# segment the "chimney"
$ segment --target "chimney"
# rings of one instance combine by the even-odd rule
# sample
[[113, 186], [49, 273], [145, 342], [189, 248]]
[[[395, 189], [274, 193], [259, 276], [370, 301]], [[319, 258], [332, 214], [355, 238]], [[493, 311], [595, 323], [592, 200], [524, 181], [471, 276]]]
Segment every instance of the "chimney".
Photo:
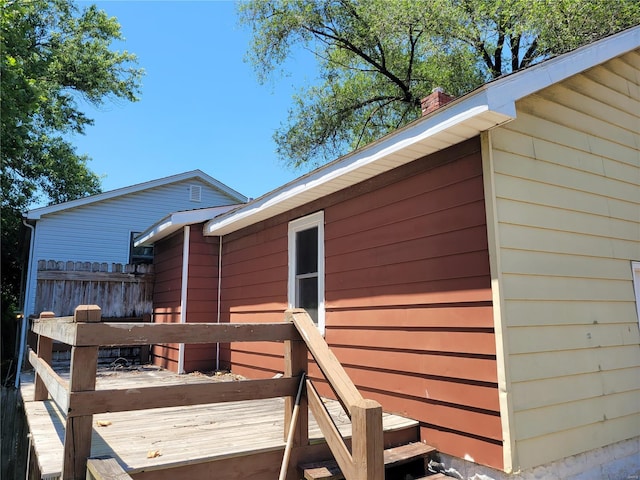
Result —
[[431, 94], [421, 100], [421, 104], [422, 116], [425, 116], [454, 100], [454, 97], [450, 96], [443, 92], [442, 88], [437, 87], [433, 89]]

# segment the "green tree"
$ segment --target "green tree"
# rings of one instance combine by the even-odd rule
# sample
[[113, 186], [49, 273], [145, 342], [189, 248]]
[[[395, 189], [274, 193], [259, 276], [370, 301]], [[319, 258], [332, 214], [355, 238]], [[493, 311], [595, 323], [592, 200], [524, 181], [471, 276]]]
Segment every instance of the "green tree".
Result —
[[288, 120], [274, 134], [278, 155], [291, 166], [316, 165], [370, 142], [418, 117], [420, 113], [420, 100], [438, 86], [453, 95], [461, 95], [489, 80], [640, 23], [640, 2], [635, 0], [251, 0], [239, 5], [240, 23], [252, 28], [253, 38], [247, 57], [254, 67], [261, 83], [272, 77], [301, 48], [309, 50], [318, 58], [319, 78], [316, 85], [300, 88], [294, 97]]
[[[110, 48], [113, 41], [122, 39], [119, 22], [93, 5], [80, 10], [69, 0], [0, 0], [1, 70], [0, 98], [1, 102], [0, 117], [1, 161], [2, 311], [3, 341], [12, 340], [13, 312], [17, 309], [21, 275], [20, 236], [22, 212], [36, 202], [57, 203], [100, 192], [100, 180], [87, 166], [88, 157], [77, 153], [68, 139], [71, 134], [82, 134], [93, 121], [80, 110], [81, 102], [98, 106], [110, 98], [137, 101], [142, 71], [136, 67], [136, 58], [131, 53], [115, 51]], [[12, 355], [12, 345], [3, 344], [3, 358]]]

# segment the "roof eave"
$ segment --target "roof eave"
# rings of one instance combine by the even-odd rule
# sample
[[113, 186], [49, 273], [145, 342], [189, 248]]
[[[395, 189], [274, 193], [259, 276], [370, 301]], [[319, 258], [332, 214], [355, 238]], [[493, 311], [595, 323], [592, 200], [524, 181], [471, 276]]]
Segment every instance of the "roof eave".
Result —
[[158, 241], [163, 239], [187, 225], [202, 223], [217, 216], [238, 208], [239, 205], [229, 205], [196, 210], [175, 212], [161, 219], [142, 233], [138, 234], [134, 241], [135, 247], [152, 245]]
[[352, 184], [358, 183], [434, 152], [477, 136], [483, 131], [512, 120], [515, 116], [515, 105], [506, 103], [495, 109], [490, 109], [487, 103], [486, 91], [481, 90], [474, 95], [463, 100], [453, 102], [429, 117], [414, 123], [364, 148], [339, 159], [249, 203], [236, 211], [209, 221], [204, 228], [204, 235], [224, 235], [232, 232], [332, 193]]
[[94, 203], [111, 199], [161, 186], [188, 180], [196, 178], [208, 184], [212, 187], [218, 189], [233, 200], [242, 203], [246, 202], [248, 198], [200, 170], [194, 170], [178, 174], [124, 187], [62, 203], [36, 208], [25, 212], [24, 217], [28, 220], [39, 220], [42, 216]]
[[640, 25], [624, 31], [489, 83], [434, 112], [364, 148], [339, 159], [257, 199], [238, 209], [208, 222], [204, 229], [204, 235], [225, 235], [313, 200], [434, 152], [463, 141], [516, 118], [516, 102], [521, 99], [542, 89], [637, 48], [640, 44]]

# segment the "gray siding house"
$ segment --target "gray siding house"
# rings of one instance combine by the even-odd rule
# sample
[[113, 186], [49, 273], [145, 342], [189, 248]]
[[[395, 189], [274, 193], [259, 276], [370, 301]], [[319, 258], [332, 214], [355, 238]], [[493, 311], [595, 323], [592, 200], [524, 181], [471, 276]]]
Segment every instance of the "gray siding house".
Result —
[[36, 293], [38, 260], [119, 263], [123, 264], [150, 261], [144, 256], [150, 252], [132, 248], [132, 238], [153, 223], [173, 212], [215, 207], [233, 206], [248, 201], [245, 196], [199, 170], [195, 170], [114, 190], [72, 201], [31, 210], [26, 213], [25, 222], [32, 231], [25, 291], [24, 317], [40, 312], [34, 312]]

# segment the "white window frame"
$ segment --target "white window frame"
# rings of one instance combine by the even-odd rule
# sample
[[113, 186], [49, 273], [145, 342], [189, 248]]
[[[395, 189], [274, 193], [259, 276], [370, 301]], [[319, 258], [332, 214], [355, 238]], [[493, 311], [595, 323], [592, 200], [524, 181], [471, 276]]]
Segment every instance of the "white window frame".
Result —
[[[129, 231], [129, 243], [128, 260], [127, 264], [142, 263], [144, 262], [134, 262], [134, 257], [145, 260], [144, 263], [148, 264], [153, 263], [153, 252], [150, 256], [144, 255], [134, 255], [134, 241], [135, 237], [139, 235], [142, 232], [133, 231]], [[154, 251], [154, 247], [152, 247], [152, 252]]]
[[296, 233], [305, 230], [317, 227], [318, 231], [318, 320], [317, 328], [324, 336], [325, 328], [325, 277], [324, 232], [324, 211], [320, 211], [312, 214], [289, 222], [288, 231], [288, 304], [289, 308], [295, 308], [296, 302], [296, 275], [295, 271], [296, 265]]
[[632, 273], [632, 277], [635, 295], [636, 307], [637, 314], [640, 328], [640, 261], [631, 261]]

